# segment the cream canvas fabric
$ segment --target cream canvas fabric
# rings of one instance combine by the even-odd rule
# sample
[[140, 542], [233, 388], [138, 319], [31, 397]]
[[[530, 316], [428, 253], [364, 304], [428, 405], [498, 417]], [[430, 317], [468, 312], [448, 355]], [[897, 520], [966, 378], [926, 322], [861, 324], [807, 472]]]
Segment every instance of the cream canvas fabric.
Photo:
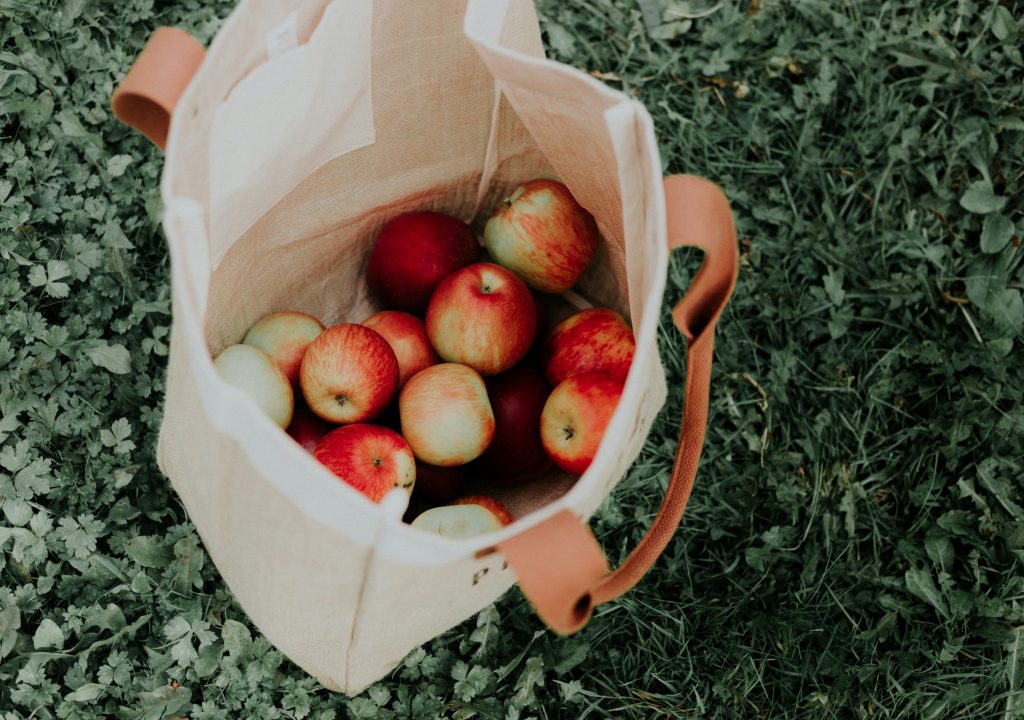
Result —
[[[387, 673], [412, 649], [491, 604], [516, 581], [499, 553], [477, 559], [478, 552], [566, 508], [587, 519], [618, 482], [638, 452], [666, 393], [655, 338], [667, 264], [663, 186], [651, 121], [643, 106], [576, 70], [544, 59], [536, 15], [528, 0], [437, 0], [427, 3], [393, 0], [242, 0], [222, 29], [174, 113], [161, 186], [172, 266], [173, 324], [165, 417], [158, 450], [159, 463], [184, 503], [218, 569], [255, 625], [285, 654], [329, 688], [354, 695]], [[638, 347], [622, 399], [595, 462], [579, 480], [559, 476], [501, 496], [521, 519], [500, 533], [461, 542], [429, 535], [401, 524], [402, 502], [373, 504], [330, 474], [259, 412], [250, 399], [218, 379], [210, 359], [267, 312], [284, 309], [311, 312], [328, 324], [363, 320], [376, 309], [362, 279], [367, 254], [382, 223], [404, 211], [427, 209], [448, 212], [480, 228], [490, 211], [517, 183], [539, 176], [560, 178], [595, 218], [603, 239], [597, 258], [576, 289], [589, 303], [615, 307], [631, 319]], [[280, 28], [294, 28], [295, 47], [282, 50]]]

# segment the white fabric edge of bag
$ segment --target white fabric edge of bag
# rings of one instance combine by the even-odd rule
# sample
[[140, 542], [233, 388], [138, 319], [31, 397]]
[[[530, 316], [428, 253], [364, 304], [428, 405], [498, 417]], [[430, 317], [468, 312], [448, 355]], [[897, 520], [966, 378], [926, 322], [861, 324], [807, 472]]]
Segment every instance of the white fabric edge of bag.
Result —
[[[417, 565], [442, 565], [492, 547], [497, 541], [515, 535], [567, 508], [587, 518], [621, 477], [602, 483], [598, 473], [615, 450], [610, 446], [619, 438], [629, 436], [634, 413], [627, 402], [620, 403], [611, 421], [595, 461], [564, 496], [522, 518], [501, 531], [465, 540], [454, 540], [419, 531], [401, 523], [390, 522], [394, 507], [387, 511], [344, 484], [291, 441], [285, 433], [261, 414], [246, 395], [221, 380], [215, 371], [202, 329], [211, 276], [210, 243], [206, 231], [207, 211], [198, 200], [174, 196], [172, 189], [178, 157], [175, 151], [181, 126], [171, 121], [161, 182], [161, 195], [165, 206], [164, 229], [171, 248], [173, 291], [186, 315], [174, 319], [183, 325], [190, 366], [199, 387], [203, 407], [218, 430], [235, 440], [256, 465], [265, 469], [265, 477], [307, 515], [347, 537], [377, 538], [377, 552], [389, 559]], [[633, 135], [654, 159], [659, 157], [651, 119], [643, 105], [573, 68], [545, 58], [536, 58], [501, 47], [494, 36], [502, 27], [492, 21], [496, 15], [504, 19], [507, 2], [499, 2], [502, 12], [495, 14], [495, 3], [469, 0], [464, 29], [471, 41], [522, 63], [579, 76], [617, 103], [605, 117], [613, 122], [633, 122]], [[657, 243], [656, 276], [644, 302], [650, 307], [659, 308], [665, 288], [668, 258], [664, 197], [660, 168], [656, 164], [646, 178], [649, 211], [647, 241]], [[638, 397], [639, 391], [653, 381], [662, 405], [666, 393], [663, 372], [659, 380], [639, 376], [657, 350], [658, 311], [650, 311], [636, 329], [637, 352], [623, 391], [623, 398]], [[242, 0], [228, 17], [210, 47], [205, 61], [179, 101], [179, 107], [190, 107], [194, 90], [218, 60], [218, 46], [232, 33], [249, 3]], [[473, 32], [481, 15], [492, 20], [483, 22], [491, 37]], [[384, 521], [390, 531], [380, 531]]]
[[[326, 4], [318, 22], [306, 40], [278, 56], [269, 57], [239, 80], [215, 112], [211, 122], [210, 141], [210, 216], [211, 236], [215, 239], [231, 238], [231, 243], [211, 248], [212, 264], [215, 269], [238, 238], [259, 219], [259, 215], [237, 207], [236, 192], [259, 196], [260, 207], [274, 207], [318, 167], [315, 159], [318, 152], [337, 157], [376, 142], [371, 92], [372, 26], [375, 0], [347, 0], [345, 5], [335, 1]], [[346, 76], [346, 82], [321, 77], [317, 83], [296, 83], [291, 79], [285, 92], [297, 92], [310, 102], [294, 102], [275, 96], [272, 102], [276, 112], [252, 113], [252, 80], [265, 85], [267, 73], [281, 77], [283, 68], [303, 62], [299, 55], [322, 56]], [[259, 152], [245, 151], [244, 142], [252, 140], [253, 128], [248, 129], [248, 136], [239, 137], [239, 128], [251, 123], [266, 131], [268, 124], [288, 122], [317, 127], [310, 136], [293, 132], [294, 142], [261, 148]], [[283, 154], [291, 158], [291, 163], [273, 162], [276, 167], [287, 166], [290, 172], [278, 173], [255, 184], [247, 182], [242, 176], [258, 174], [260, 163], [266, 163]], [[330, 95], [333, 86], [356, 85], [362, 91], [347, 97]], [[314, 100], [319, 107], [327, 107], [335, 112], [310, 115], [304, 111]], [[306, 137], [319, 138], [313, 147], [303, 146]], [[344, 52], [344, 57], [327, 57], [327, 53]], [[236, 168], [239, 158], [246, 158], [243, 169]], [[282, 132], [280, 126], [270, 134]], [[247, 199], [245, 209], [253, 202]]]

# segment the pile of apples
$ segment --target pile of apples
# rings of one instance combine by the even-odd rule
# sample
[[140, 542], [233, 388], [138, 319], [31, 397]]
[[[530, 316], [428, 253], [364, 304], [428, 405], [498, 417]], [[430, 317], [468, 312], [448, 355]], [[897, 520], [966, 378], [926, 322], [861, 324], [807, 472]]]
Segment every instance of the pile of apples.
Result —
[[496, 498], [480, 494], [461, 495], [476, 484], [517, 483], [539, 478], [553, 465], [576, 476], [591, 464], [617, 403], [636, 348], [632, 331], [614, 310], [595, 307], [572, 314], [545, 333], [545, 296], [570, 290], [593, 259], [599, 241], [594, 220], [561, 183], [540, 178], [521, 185], [498, 207], [485, 225], [483, 243], [491, 261], [480, 262], [481, 248], [471, 228], [456, 218], [433, 212], [413, 212], [390, 219], [376, 238], [365, 273], [370, 290], [385, 308], [360, 324], [344, 323], [327, 328], [311, 314], [287, 311], [268, 314], [249, 329], [240, 344], [228, 346], [213, 362], [224, 380], [246, 392], [267, 415], [342, 480], [376, 503], [395, 487], [408, 491], [418, 512], [411, 525], [451, 537], [468, 537], [502, 528], [514, 518]]

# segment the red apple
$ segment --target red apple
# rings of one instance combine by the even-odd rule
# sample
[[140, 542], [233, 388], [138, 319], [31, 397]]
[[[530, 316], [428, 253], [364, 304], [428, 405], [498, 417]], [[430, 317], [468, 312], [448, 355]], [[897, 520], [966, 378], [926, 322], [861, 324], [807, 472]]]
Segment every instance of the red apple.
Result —
[[628, 374], [635, 349], [635, 340], [631, 329], [619, 314], [609, 308], [591, 308], [577, 313], [565, 319], [554, 328], [546, 339], [541, 352], [545, 377], [552, 386], [576, 374], [595, 371], [604, 372], [624, 381]]
[[466, 366], [452, 363], [444, 363], [427, 368], [413, 377], [402, 390], [399, 397], [399, 405], [402, 433], [417, 459], [433, 465], [448, 467], [465, 464], [479, 456], [489, 446], [494, 434], [495, 422], [483, 380], [477, 372]]
[[391, 400], [398, 388], [399, 366], [395, 354], [386, 340], [372, 329], [356, 324], [340, 324], [327, 329], [309, 346], [301, 364], [300, 381], [303, 394], [310, 409], [321, 418], [339, 424], [359, 423], [372, 419], [383, 411]]
[[486, 383], [490, 402], [495, 418], [495, 436], [491, 444], [478, 461], [480, 470], [490, 478], [515, 478], [539, 473], [550, 467], [550, 460], [542, 445], [540, 435], [540, 422], [541, 414], [550, 392], [549, 388], [538, 371], [526, 364], [521, 364], [506, 372], [487, 379]]
[[501, 503], [493, 497], [481, 495], [470, 495], [459, 498], [449, 504], [455, 506], [473, 504], [484, 508], [490, 511], [498, 519], [502, 526], [506, 526], [514, 522], [514, 518], [508, 509]]
[[541, 436], [544, 448], [557, 466], [568, 473], [579, 475], [585, 471], [595, 456], [621, 395], [623, 381], [605, 373], [589, 372], [568, 378], [558, 385], [547, 400], [541, 416]]
[[598, 233], [593, 217], [582, 208], [563, 184], [552, 180], [536, 179], [517, 187], [495, 211], [484, 228], [484, 245], [496, 262], [518, 274], [531, 287], [543, 292], [561, 293], [575, 285], [595, 254], [598, 243]]
[[296, 400], [292, 419], [287, 428], [287, 433], [300, 445], [311, 454], [324, 436], [333, 430], [335, 426], [321, 419], [309, 409], [300, 395]]
[[387, 307], [421, 315], [426, 309], [431, 296], [440, 283], [455, 270], [473, 263], [479, 258], [480, 247], [470, 227], [454, 217], [434, 212], [414, 212], [397, 216], [388, 222], [379, 233], [370, 255], [366, 271], [366, 280], [371, 290]]
[[421, 499], [432, 505], [447, 503], [459, 495], [466, 481], [464, 466], [440, 467], [417, 461], [416, 474], [416, 485], [415, 494], [417, 499]]
[[268, 354], [251, 345], [237, 344], [226, 347], [214, 360], [214, 367], [223, 380], [245, 392], [268, 417], [282, 428], [287, 427], [291, 421], [294, 407], [294, 395], [290, 384], [281, 369]]
[[315, 458], [346, 483], [358, 490], [374, 502], [380, 502], [392, 488], [402, 488], [411, 494], [416, 477], [415, 461], [409, 446], [399, 434], [382, 427], [366, 424], [354, 424], [338, 428], [327, 434], [316, 447], [313, 453]]
[[400, 389], [414, 375], [427, 367], [440, 363], [440, 359], [430, 344], [423, 321], [407, 313], [396, 311], [384, 311], [374, 314], [362, 324], [376, 331], [387, 340], [395, 354], [399, 365], [399, 385]]
[[444, 361], [464, 364], [485, 375], [497, 374], [514, 366], [529, 350], [536, 331], [536, 310], [528, 288], [514, 273], [492, 263], [478, 263], [457, 271], [444, 280], [431, 298], [426, 317], [426, 329], [431, 343]]
[[297, 385], [302, 358], [308, 346], [324, 329], [322, 323], [310, 314], [288, 311], [268, 314], [251, 327], [243, 339], [244, 344], [255, 346], [270, 355], [281, 368], [291, 384]]
[[490, 510], [478, 504], [472, 503], [463, 505], [450, 505], [432, 508], [420, 514], [412, 521], [411, 526], [427, 532], [435, 533], [445, 537], [456, 539], [465, 539], [500, 530], [503, 526], [501, 520]]

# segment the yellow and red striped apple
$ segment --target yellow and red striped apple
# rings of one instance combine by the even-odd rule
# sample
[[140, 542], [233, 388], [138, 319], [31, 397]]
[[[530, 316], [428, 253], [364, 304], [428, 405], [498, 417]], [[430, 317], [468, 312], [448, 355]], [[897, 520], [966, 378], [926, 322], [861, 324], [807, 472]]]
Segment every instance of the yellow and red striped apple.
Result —
[[369, 318], [362, 323], [377, 332], [386, 339], [395, 354], [399, 365], [399, 388], [403, 387], [412, 376], [431, 365], [439, 364], [441, 360], [431, 345], [423, 321], [408, 313], [397, 311], [380, 311]]
[[461, 499], [450, 505], [433, 508], [422, 513], [414, 519], [411, 525], [419, 529], [455, 539], [467, 539], [490, 532], [495, 532], [512, 522], [512, 517], [504, 507], [495, 499], [482, 496], [473, 496]]
[[291, 421], [294, 407], [294, 396], [291, 386], [282, 370], [267, 353], [253, 346], [244, 344], [229, 345], [214, 359], [214, 367], [223, 380], [245, 392], [270, 419], [282, 428], [287, 427]]
[[597, 249], [598, 235], [594, 219], [576, 200], [564, 184], [551, 180], [536, 179], [517, 187], [495, 211], [484, 228], [484, 245], [496, 262], [516, 273], [532, 288], [549, 293], [563, 292], [573, 286], [588, 266]]
[[368, 424], [353, 424], [338, 428], [325, 435], [313, 452], [314, 457], [347, 484], [358, 490], [375, 503], [379, 503], [390, 490], [400, 487], [411, 495], [416, 477], [415, 460], [408, 445], [400, 435], [386, 428]]
[[533, 300], [525, 283], [512, 272], [492, 263], [478, 263], [458, 270], [443, 281], [432, 296], [426, 315], [427, 334], [433, 346], [444, 361], [466, 365], [485, 375], [493, 375], [511, 368], [527, 353], [535, 336], [537, 315]]
[[589, 372], [573, 376], [561, 382], [553, 391], [545, 404], [541, 418], [541, 435], [543, 446], [554, 463], [563, 470], [574, 475], [581, 475], [593, 461], [621, 395], [623, 384], [622, 380], [602, 372]]
[[475, 262], [479, 258], [480, 247], [470, 227], [456, 218], [438, 212], [412, 212], [395, 217], [383, 227], [376, 240], [368, 261], [366, 277], [369, 288], [387, 307], [416, 314], [424, 313], [434, 291], [443, 280], [454, 271]]
[[387, 407], [398, 387], [399, 365], [391, 346], [379, 333], [362, 325], [347, 323], [330, 327], [309, 345], [302, 362], [300, 372], [300, 382], [303, 394], [310, 409], [320, 417], [333, 423], [344, 424], [364, 422], [377, 416]]
[[448, 467], [465, 464], [482, 454], [494, 437], [495, 422], [483, 379], [477, 372], [467, 366], [451, 363], [444, 363], [426, 368], [408, 381], [398, 397], [402, 433], [417, 459], [435, 466]]
[[255, 346], [270, 355], [281, 368], [288, 380], [293, 386], [297, 384], [302, 359], [309, 344], [319, 336], [325, 328], [318, 319], [306, 313], [289, 311], [269, 313], [255, 323], [248, 331], [243, 339], [243, 344]]
[[498, 519], [502, 526], [506, 526], [514, 522], [514, 518], [511, 513], [503, 504], [493, 497], [484, 495], [469, 495], [458, 498], [449, 504], [452, 506], [457, 506], [474, 504], [482, 507], [490, 511]]
[[628, 374], [635, 350], [635, 341], [632, 331], [619, 314], [609, 308], [592, 308], [575, 313], [555, 326], [545, 340], [541, 352], [545, 378], [553, 386], [576, 374], [597, 371], [606, 373], [623, 380]]

